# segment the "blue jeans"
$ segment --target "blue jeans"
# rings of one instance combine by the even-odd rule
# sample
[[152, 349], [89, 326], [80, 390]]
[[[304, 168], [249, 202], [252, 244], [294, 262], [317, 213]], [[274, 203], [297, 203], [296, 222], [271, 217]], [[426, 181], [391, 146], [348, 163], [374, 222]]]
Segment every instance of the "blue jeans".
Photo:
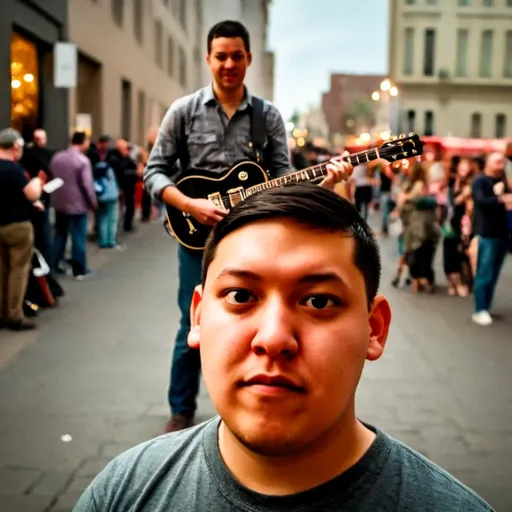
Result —
[[195, 287], [200, 284], [201, 276], [202, 251], [192, 251], [180, 245], [178, 249], [178, 271], [179, 279], [178, 304], [181, 315], [179, 330], [176, 337], [173, 355], [168, 396], [169, 405], [173, 414], [184, 414], [190, 416], [194, 414], [196, 409], [196, 398], [199, 392], [200, 374], [200, 357], [199, 350], [191, 349], [187, 343], [188, 334], [190, 330], [190, 308]]
[[486, 311], [490, 310], [496, 286], [507, 252], [508, 241], [506, 237], [500, 238], [487, 238], [478, 236], [477, 268], [474, 283], [474, 298], [475, 312]]
[[86, 264], [86, 248], [87, 226], [87, 213], [82, 214], [72, 215], [59, 212], [56, 212], [55, 227], [55, 232], [53, 244], [53, 269], [58, 271], [60, 263], [64, 257], [68, 235], [71, 234], [72, 246], [72, 267], [74, 276], [83, 275], [87, 274], [88, 270]]
[[96, 212], [96, 223], [98, 235], [98, 244], [100, 248], [114, 248], [116, 245], [116, 240], [118, 220], [118, 200], [108, 201], [100, 204]]

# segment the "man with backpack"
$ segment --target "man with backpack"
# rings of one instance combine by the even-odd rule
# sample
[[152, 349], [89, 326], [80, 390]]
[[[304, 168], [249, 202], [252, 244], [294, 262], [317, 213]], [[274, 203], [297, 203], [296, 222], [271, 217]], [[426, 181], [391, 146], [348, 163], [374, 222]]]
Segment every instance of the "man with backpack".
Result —
[[[272, 178], [289, 173], [291, 168], [286, 130], [281, 114], [272, 104], [250, 94], [244, 83], [246, 71], [252, 60], [249, 32], [240, 22], [224, 21], [212, 26], [207, 37], [207, 62], [212, 74], [212, 84], [174, 102], [166, 113], [144, 172], [144, 183], [153, 198], [170, 205], [192, 216], [200, 223], [213, 226], [228, 213], [207, 199], [188, 197], [178, 190], [172, 178], [174, 164], [179, 161], [180, 172], [178, 178], [200, 171], [222, 173], [241, 161], [257, 159], [251, 131], [254, 116], [261, 116], [266, 141], [262, 149], [264, 164]], [[190, 328], [190, 306], [194, 290], [201, 280], [202, 251], [194, 251], [179, 245], [178, 250], [179, 274], [178, 302], [181, 314], [181, 320], [175, 343], [168, 397], [172, 415], [166, 427], [167, 432], [181, 430], [193, 424], [199, 386], [200, 364], [199, 351], [188, 348], [187, 339]], [[347, 164], [337, 162], [328, 165], [328, 176], [323, 185], [331, 187], [345, 177], [351, 166]]]

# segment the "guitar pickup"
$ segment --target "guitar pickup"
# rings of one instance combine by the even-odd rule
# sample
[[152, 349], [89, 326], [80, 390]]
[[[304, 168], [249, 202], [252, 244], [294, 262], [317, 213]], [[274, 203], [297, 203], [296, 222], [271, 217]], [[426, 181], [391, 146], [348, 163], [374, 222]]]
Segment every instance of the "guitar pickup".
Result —
[[207, 198], [213, 202], [216, 206], [220, 208], [225, 209], [225, 207], [223, 203], [221, 194], [218, 191], [207, 196]]

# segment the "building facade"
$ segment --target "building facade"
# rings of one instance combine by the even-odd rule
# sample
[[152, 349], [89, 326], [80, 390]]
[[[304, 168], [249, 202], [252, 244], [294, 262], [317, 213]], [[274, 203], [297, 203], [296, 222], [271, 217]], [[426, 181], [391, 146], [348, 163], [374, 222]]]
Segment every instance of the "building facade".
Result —
[[512, 137], [512, 0], [389, 0], [389, 77], [399, 90], [399, 124], [401, 131], [409, 132], [413, 131], [423, 135], [495, 138]]
[[54, 87], [53, 70], [54, 44], [59, 41], [66, 41], [68, 36], [68, 0], [54, 0], [50, 2], [43, 0], [2, 0], [0, 10], [0, 68], [11, 72], [0, 75], [0, 128], [11, 126], [19, 130], [27, 141], [32, 139], [32, 133], [35, 128], [44, 128], [48, 133], [48, 142], [51, 147], [60, 148], [67, 144], [68, 136], [68, 89]]
[[363, 132], [369, 132], [375, 123], [377, 116], [377, 106], [372, 99], [372, 93], [379, 89], [381, 83], [385, 77], [381, 75], [332, 74], [330, 78], [330, 90], [322, 94], [322, 110], [328, 127], [329, 139], [336, 145], [341, 144], [341, 138], [347, 135], [358, 135]]
[[[253, 61], [247, 72], [246, 83], [251, 92], [273, 102], [274, 92], [274, 54], [267, 49], [267, 34], [269, 5], [272, 0], [203, 0], [202, 32], [200, 48], [203, 56], [206, 54], [207, 48], [206, 42], [209, 29], [217, 22], [229, 19], [242, 22], [247, 28], [250, 34], [253, 57]], [[211, 79], [209, 70], [203, 59], [201, 70], [202, 84], [207, 85]]]
[[70, 127], [90, 129], [94, 138], [105, 132], [114, 137], [121, 136], [140, 144], [144, 143], [148, 128], [159, 124], [165, 112], [174, 100], [198, 88], [201, 82], [200, 63], [203, 56], [199, 49], [202, 21], [202, 0], [74, 0], [69, 2], [69, 38], [78, 46], [78, 86], [70, 93]]

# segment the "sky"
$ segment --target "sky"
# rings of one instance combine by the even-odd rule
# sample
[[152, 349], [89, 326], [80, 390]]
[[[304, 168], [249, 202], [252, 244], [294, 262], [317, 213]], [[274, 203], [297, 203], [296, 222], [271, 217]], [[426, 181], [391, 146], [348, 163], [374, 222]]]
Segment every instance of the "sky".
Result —
[[274, 102], [281, 112], [285, 120], [289, 119], [295, 109], [304, 110], [311, 104], [320, 104], [322, 92], [328, 91], [331, 72], [362, 74], [368, 73], [385, 74], [387, 70], [388, 0], [272, 0], [268, 42], [269, 49], [275, 52], [275, 79]]

